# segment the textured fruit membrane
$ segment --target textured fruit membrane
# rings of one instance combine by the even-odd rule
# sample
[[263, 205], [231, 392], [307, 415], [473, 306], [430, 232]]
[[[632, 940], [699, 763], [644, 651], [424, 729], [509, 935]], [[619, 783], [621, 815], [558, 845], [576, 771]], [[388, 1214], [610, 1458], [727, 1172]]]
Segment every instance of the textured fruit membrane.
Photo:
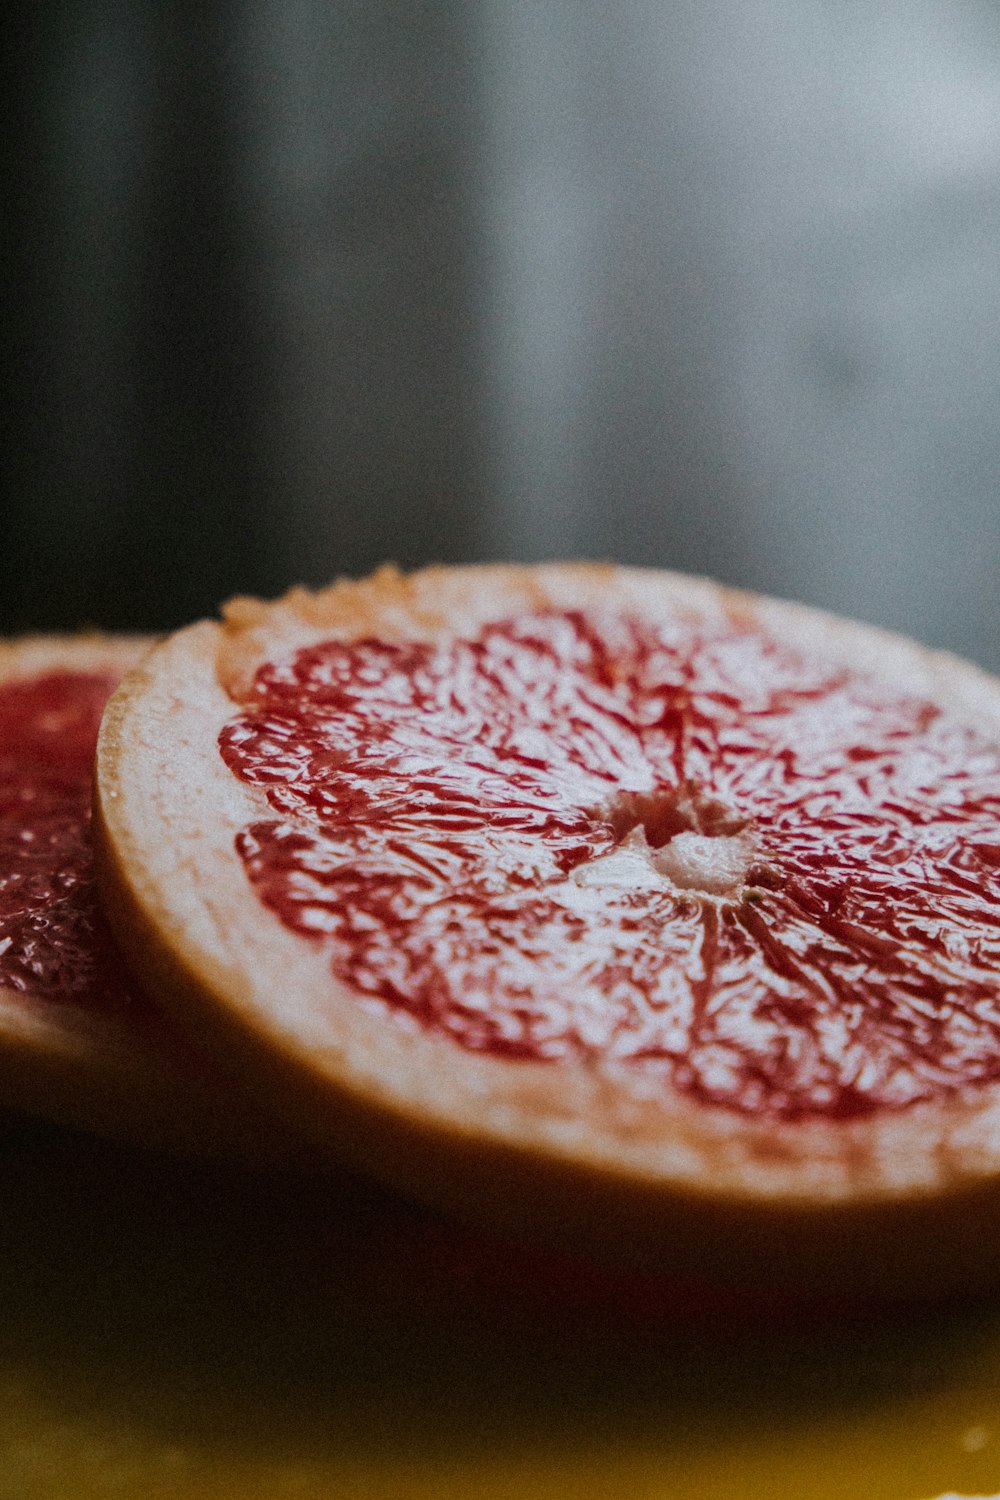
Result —
[[642, 1070], [675, 1089], [725, 1108], [777, 1117], [856, 1116], [962, 1091], [1000, 1076], [1000, 748], [927, 701], [886, 690], [736, 622], [642, 622], [627, 617], [548, 613], [506, 621], [447, 644], [329, 641], [262, 667], [219, 745], [228, 767], [264, 792], [274, 814], [243, 829], [236, 844], [257, 895], [290, 928], [328, 947], [333, 972], [363, 1003], [470, 1048], [514, 1060], [579, 1059]]
[[104, 1010], [135, 1004], [97, 902], [90, 837], [91, 786], [97, 733], [105, 701], [116, 685], [115, 677], [95, 673], [62, 672], [0, 684], [0, 986], [43, 1002], [71, 1003]]

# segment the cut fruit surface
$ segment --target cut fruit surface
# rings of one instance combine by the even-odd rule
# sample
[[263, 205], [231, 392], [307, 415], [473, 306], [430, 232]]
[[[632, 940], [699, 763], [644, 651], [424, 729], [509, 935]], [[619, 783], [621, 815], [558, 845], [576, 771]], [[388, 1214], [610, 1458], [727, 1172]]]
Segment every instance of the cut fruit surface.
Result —
[[0, 1103], [58, 1121], [149, 1144], [221, 1155], [244, 1154], [259, 1112], [240, 1102], [230, 1107], [229, 1088], [220, 1084], [212, 1067], [167, 1020], [126, 971], [100, 909], [95, 885], [90, 820], [95, 745], [103, 706], [122, 675], [152, 645], [148, 640], [85, 635], [70, 637], [32, 637], [0, 645]]
[[201, 623], [163, 643], [113, 700], [102, 734], [98, 780], [100, 866], [109, 908], [135, 964], [168, 1004], [220, 1030], [330, 1147], [408, 1191], [483, 1219], [632, 1259], [727, 1274], [931, 1292], [1000, 1271], [1000, 745], [1000, 685], [973, 668], [872, 629], [673, 575], [583, 565], [392, 572], [266, 605], [236, 600], [222, 625]]

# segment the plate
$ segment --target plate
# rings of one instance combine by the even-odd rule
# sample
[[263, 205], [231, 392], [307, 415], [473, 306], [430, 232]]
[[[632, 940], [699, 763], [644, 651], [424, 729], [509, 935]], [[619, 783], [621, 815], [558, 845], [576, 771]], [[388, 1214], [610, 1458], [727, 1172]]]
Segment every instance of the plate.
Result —
[[139, 1155], [30, 1122], [0, 1120], [0, 1500], [256, 1500], [331, 1500], [521, 1500], [607, 1500], [608, 1495], [685, 1500], [918, 1500], [950, 1490], [978, 1494], [1000, 1491], [1000, 1296], [901, 1311], [855, 1304], [805, 1305], [614, 1276], [466, 1233], [357, 1180], [268, 1180]]

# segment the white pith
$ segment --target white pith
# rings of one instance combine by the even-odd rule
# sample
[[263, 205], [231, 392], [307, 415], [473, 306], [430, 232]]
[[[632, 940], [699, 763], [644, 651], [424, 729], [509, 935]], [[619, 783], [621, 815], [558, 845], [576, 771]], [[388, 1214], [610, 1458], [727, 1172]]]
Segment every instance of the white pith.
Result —
[[614, 851], [578, 867], [572, 877], [578, 884], [613, 889], [640, 890], [654, 888], [675, 889], [723, 899], [738, 899], [746, 884], [755, 852], [753, 835], [747, 828], [734, 835], [709, 836], [688, 829], [679, 832], [660, 848], [651, 847], [644, 827], [638, 826], [630, 831]]

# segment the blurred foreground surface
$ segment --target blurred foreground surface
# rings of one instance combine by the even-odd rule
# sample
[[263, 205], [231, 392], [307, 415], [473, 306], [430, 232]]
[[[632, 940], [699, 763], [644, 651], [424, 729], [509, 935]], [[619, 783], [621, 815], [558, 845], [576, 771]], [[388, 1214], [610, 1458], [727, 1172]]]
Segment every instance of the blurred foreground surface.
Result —
[[521, 1500], [604, 1500], [609, 1495], [718, 1500], [917, 1500], [949, 1490], [984, 1494], [1000, 1489], [1000, 1301], [840, 1318], [772, 1302], [614, 1282], [464, 1233], [360, 1183], [306, 1181], [281, 1185], [144, 1157], [11, 1118], [0, 1121], [0, 1287], [0, 1500], [149, 1500], [350, 1496], [354, 1500]]

